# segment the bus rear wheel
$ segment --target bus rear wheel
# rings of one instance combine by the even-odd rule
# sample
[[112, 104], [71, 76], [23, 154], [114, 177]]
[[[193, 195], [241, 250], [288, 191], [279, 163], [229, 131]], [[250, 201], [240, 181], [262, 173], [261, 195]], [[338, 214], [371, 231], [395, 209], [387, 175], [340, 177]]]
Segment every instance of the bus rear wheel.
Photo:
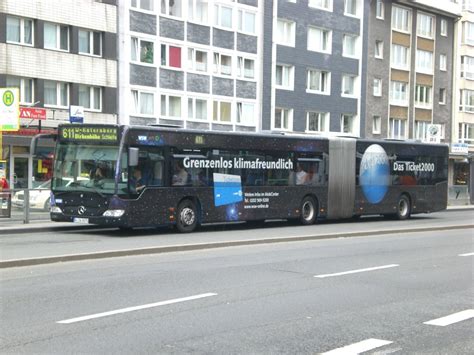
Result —
[[313, 197], [308, 196], [303, 199], [301, 206], [301, 210], [300, 221], [303, 225], [310, 225], [315, 223], [317, 216], [317, 212], [316, 203]]
[[399, 200], [397, 205], [397, 209], [396, 218], [399, 220], [404, 220], [409, 218], [411, 213], [411, 205], [410, 200], [406, 195], [402, 195]]
[[194, 202], [190, 200], [184, 200], [178, 205], [176, 226], [179, 232], [186, 233], [191, 232], [195, 230], [198, 224], [197, 210], [196, 206]]

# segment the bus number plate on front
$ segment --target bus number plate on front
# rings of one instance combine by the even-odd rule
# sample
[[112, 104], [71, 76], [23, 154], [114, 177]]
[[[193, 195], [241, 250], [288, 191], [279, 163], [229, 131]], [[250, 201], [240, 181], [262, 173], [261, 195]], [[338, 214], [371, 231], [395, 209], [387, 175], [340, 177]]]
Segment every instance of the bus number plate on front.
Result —
[[87, 218], [73, 218], [73, 222], [76, 223], [82, 223], [87, 224], [89, 223], [89, 219]]

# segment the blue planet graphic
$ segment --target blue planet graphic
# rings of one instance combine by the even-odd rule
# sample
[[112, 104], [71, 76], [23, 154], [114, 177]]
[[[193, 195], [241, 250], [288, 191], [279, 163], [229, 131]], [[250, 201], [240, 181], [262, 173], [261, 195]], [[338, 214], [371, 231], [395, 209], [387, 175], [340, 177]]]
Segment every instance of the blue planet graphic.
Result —
[[372, 204], [376, 204], [382, 201], [388, 190], [388, 187], [390, 183], [390, 170], [388, 157], [383, 147], [377, 144], [371, 144], [365, 151], [362, 157], [360, 168], [360, 183], [363, 192], [367, 200]]

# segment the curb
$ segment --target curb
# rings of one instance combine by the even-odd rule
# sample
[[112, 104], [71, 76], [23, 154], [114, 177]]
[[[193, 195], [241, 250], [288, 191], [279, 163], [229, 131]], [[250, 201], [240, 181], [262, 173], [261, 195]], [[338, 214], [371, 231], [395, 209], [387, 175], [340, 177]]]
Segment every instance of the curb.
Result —
[[27, 259], [19, 259], [0, 261], [0, 269], [15, 267], [39, 265], [71, 261], [90, 260], [117, 257], [144, 255], [210, 249], [230, 247], [268, 244], [316, 240], [321, 239], [328, 239], [382, 235], [399, 234], [409, 232], [418, 232], [466, 229], [474, 228], [474, 224], [462, 225], [412, 228], [397, 230], [382, 230], [358, 232], [336, 233], [317, 235], [313, 235], [271, 238], [246, 240], [228, 241], [219, 242], [165, 246], [159, 246], [133, 249], [111, 250], [110, 251], [63, 255], [47, 257], [43, 257]]

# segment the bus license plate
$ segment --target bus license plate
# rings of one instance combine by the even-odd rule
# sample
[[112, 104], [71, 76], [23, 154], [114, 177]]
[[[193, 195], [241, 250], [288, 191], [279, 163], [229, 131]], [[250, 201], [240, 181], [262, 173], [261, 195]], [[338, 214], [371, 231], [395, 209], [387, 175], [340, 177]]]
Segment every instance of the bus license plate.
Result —
[[87, 224], [89, 223], [89, 219], [87, 218], [74, 218], [73, 221], [75, 223], [83, 223]]

